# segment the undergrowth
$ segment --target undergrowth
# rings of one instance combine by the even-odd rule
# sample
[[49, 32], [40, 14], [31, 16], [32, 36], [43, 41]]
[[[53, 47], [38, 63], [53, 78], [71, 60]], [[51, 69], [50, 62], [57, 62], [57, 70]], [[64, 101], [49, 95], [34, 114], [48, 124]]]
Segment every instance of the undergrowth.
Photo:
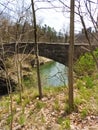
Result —
[[[16, 120], [17, 124], [18, 124], [22, 126], [27, 124], [27, 122], [31, 122], [33, 121], [34, 123], [39, 122], [42, 124], [47, 122], [47, 116], [45, 116], [45, 112], [50, 111], [50, 118], [52, 117], [51, 113], [53, 113], [56, 119], [55, 118], [56, 123], [57, 123], [61, 126], [62, 130], [65, 129], [70, 129], [70, 118], [65, 117], [67, 116], [62, 116], [62, 112], [63, 110], [63, 114], [68, 114], [69, 109], [68, 104], [68, 87], [47, 87], [43, 88], [43, 96], [42, 100], [39, 100], [38, 97], [38, 93], [37, 88], [35, 88], [25, 89], [23, 93], [22, 94], [22, 102], [20, 102], [19, 95], [18, 93], [13, 93], [13, 115], [14, 123]], [[74, 86], [74, 103], [77, 108], [76, 109], [78, 110], [74, 111], [79, 113], [81, 119], [83, 119], [91, 113], [94, 113], [96, 116], [98, 113], [98, 88], [97, 81], [94, 80], [94, 78], [88, 77], [82, 79], [78, 79], [74, 82], [76, 82]], [[9, 108], [10, 104], [10, 100], [9, 96], [5, 96], [1, 98], [0, 103], [0, 121], [5, 120], [4, 124], [2, 125], [9, 127], [9, 125], [11, 121], [10, 109]]]

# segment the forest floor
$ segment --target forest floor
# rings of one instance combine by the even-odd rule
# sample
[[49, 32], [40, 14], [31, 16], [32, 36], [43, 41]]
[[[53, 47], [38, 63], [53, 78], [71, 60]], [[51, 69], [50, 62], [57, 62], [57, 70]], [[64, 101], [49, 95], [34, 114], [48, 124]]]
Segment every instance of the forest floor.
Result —
[[12, 96], [12, 108], [13, 112], [11, 116], [11, 108], [10, 110], [11, 101], [9, 96], [5, 96], [1, 97], [0, 102], [0, 130], [11, 130], [10, 125], [11, 127], [11, 121], [13, 121], [13, 130], [98, 130], [98, 87], [94, 84], [92, 88], [88, 88], [84, 85], [86, 84], [80, 80], [78, 80], [76, 84], [74, 86], [74, 99], [75, 109], [71, 114], [67, 114], [69, 113], [68, 100], [68, 88], [66, 87], [60, 87], [54, 88], [52, 87], [43, 89], [43, 95], [44, 93], [42, 100], [38, 100], [38, 94], [37, 90], [33, 88], [28, 90], [24, 90], [22, 94], [22, 102], [21, 102], [19, 93], [13, 93]]

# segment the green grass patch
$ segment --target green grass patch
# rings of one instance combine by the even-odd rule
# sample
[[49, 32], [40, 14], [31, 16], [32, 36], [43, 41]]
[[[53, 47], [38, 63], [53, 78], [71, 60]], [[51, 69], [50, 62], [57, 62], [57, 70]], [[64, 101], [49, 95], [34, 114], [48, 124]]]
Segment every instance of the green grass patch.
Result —
[[25, 121], [26, 123], [26, 118], [24, 114], [20, 114], [22, 115], [19, 115], [18, 122], [20, 125], [24, 125]]
[[46, 103], [45, 103], [41, 101], [37, 101], [36, 104], [36, 108], [39, 110], [46, 106]]
[[88, 114], [88, 110], [89, 109], [85, 108], [83, 109], [82, 109], [80, 113], [82, 119], [83, 118], [84, 119]]
[[61, 125], [62, 129], [65, 129], [70, 130], [70, 120], [67, 116], [67, 118], [59, 117], [57, 121], [57, 123]]

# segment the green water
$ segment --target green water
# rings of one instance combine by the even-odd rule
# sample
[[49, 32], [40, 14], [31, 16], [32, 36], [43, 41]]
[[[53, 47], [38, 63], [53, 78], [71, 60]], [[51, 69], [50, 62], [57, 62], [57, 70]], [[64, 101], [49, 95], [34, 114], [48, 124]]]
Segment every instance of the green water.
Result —
[[68, 82], [67, 69], [68, 68], [63, 65], [57, 62], [48, 62], [50, 63], [45, 63], [47, 64], [43, 65], [40, 67], [41, 79], [42, 86], [64, 86], [68, 84]]

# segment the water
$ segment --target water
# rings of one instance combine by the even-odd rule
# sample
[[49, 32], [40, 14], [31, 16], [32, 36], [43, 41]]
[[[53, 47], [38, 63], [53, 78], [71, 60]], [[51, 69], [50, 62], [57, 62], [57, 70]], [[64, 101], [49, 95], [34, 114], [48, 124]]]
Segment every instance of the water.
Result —
[[68, 82], [67, 69], [68, 68], [63, 65], [57, 62], [51, 62], [47, 63], [44, 65], [40, 67], [41, 77], [41, 81], [43, 86], [64, 86], [68, 84]]

